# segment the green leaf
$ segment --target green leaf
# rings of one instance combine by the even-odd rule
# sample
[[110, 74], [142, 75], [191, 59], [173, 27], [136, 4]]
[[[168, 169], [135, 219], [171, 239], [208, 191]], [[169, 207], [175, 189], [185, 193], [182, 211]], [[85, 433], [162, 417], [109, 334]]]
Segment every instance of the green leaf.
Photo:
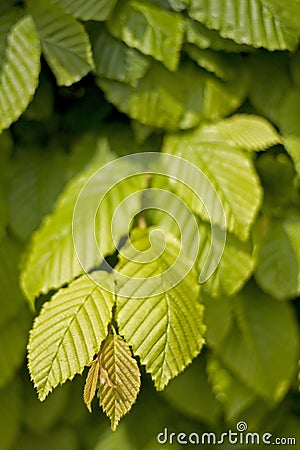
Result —
[[24, 111], [33, 97], [38, 84], [38, 78], [40, 70], [40, 43], [32, 20], [29, 16], [25, 16], [18, 21], [12, 26], [7, 37], [7, 44], [5, 54], [0, 73], [0, 132], [4, 129], [9, 127]]
[[21, 385], [15, 381], [3, 389], [0, 390], [0, 412], [1, 418], [0, 425], [1, 447], [2, 450], [11, 450], [15, 445], [17, 437], [21, 427], [22, 417], [22, 396]]
[[29, 11], [33, 18], [37, 28], [41, 41], [44, 55], [56, 78], [58, 85], [63, 85], [68, 86], [78, 81], [88, 73], [94, 67], [91, 48], [88, 35], [85, 29], [77, 20], [66, 14], [59, 6], [55, 5], [49, 0], [28, 0]]
[[[175, 154], [189, 161], [201, 170], [207, 178], [207, 182], [201, 178], [197, 192], [205, 192], [212, 183], [219, 196], [225, 213], [227, 229], [243, 240], [247, 239], [249, 232], [261, 203], [262, 192], [257, 175], [253, 167], [251, 156], [236, 147], [234, 142], [208, 140], [206, 131], [210, 130], [204, 126], [193, 131], [179, 134], [168, 135], [165, 140], [163, 149], [165, 153]], [[222, 225], [223, 216], [218, 208], [214, 208], [214, 204], [206, 205], [212, 216], [208, 218], [207, 211], [203, 204], [194, 193], [182, 184], [177, 182], [173, 185], [178, 195], [185, 200], [192, 210], [206, 220], [210, 220], [212, 224]], [[174, 173], [180, 181], [180, 165], [174, 169]], [[211, 198], [211, 202], [216, 200]]]
[[112, 17], [107, 23], [110, 32], [116, 37], [122, 40], [130, 47], [136, 48], [146, 55], [150, 55], [157, 60], [162, 62], [170, 71], [176, 71], [179, 63], [180, 54], [185, 30], [184, 21], [181, 15], [165, 11], [159, 8], [147, 1], [139, 2], [135, 0], [123, 0], [119, 1]]
[[279, 112], [279, 120], [278, 124], [281, 132], [283, 136], [284, 145], [287, 151], [291, 157], [293, 161], [298, 174], [300, 177], [300, 137], [299, 126], [300, 108], [299, 104], [300, 98], [299, 88], [294, 88], [287, 91], [285, 97], [282, 101]]
[[193, 45], [187, 44], [184, 46], [184, 50], [190, 58], [197, 62], [198, 65], [203, 68], [212, 73], [219, 78], [225, 81], [230, 81], [231, 79], [236, 77], [236, 72], [240, 69], [242, 60], [241, 61], [240, 55], [234, 54], [227, 54], [219, 52], [209, 49], [201, 49]]
[[277, 52], [273, 53], [259, 52], [250, 56], [249, 63], [249, 69], [251, 82], [250, 87], [249, 98], [252, 104], [259, 113], [269, 119], [277, 125], [280, 117], [281, 108], [284, 101], [291, 86], [291, 78], [288, 67], [289, 63], [289, 55]]
[[198, 262], [199, 272], [206, 262], [208, 257], [214, 265], [217, 255], [221, 255], [221, 259], [215, 270], [211, 276], [203, 285], [203, 291], [214, 297], [231, 295], [235, 294], [242, 288], [253, 272], [255, 265], [255, 260], [252, 254], [251, 244], [242, 242], [233, 235], [228, 233], [226, 236], [226, 242], [223, 250], [223, 236], [216, 227], [214, 230], [214, 234], [212, 239], [210, 228], [203, 223], [200, 227], [200, 240], [202, 243]]
[[252, 45], [254, 47], [263, 47], [269, 50], [293, 50], [297, 46], [299, 34], [300, 6], [294, 2], [286, 8], [279, 4], [277, 0], [257, 0], [247, 1], [239, 5], [233, 0], [229, 0], [225, 2], [222, 0], [191, 0], [191, 4], [188, 10], [189, 15], [194, 19], [214, 30], [218, 30], [223, 38], [229, 38], [240, 44]]
[[122, 83], [101, 78], [98, 79], [98, 84], [104, 92], [109, 102], [113, 103], [118, 109], [145, 125], [170, 130], [185, 129], [193, 127], [199, 124], [200, 120], [215, 119], [230, 114], [243, 102], [247, 89], [247, 75], [244, 69], [237, 72], [236, 77], [229, 82], [225, 83], [212, 75], [198, 68], [190, 61], [184, 61], [174, 75], [158, 63], [154, 62], [135, 88]]
[[273, 126], [265, 119], [259, 116], [244, 114], [236, 114], [228, 118], [217, 122], [213, 124], [204, 126], [201, 133], [204, 142], [214, 142], [227, 143], [234, 147], [251, 151], [259, 151], [264, 150], [274, 145], [282, 143], [282, 139]]
[[[138, 230], [131, 235], [132, 250], [128, 247], [129, 254], [121, 258], [115, 270], [128, 277], [123, 286], [118, 283], [117, 292], [126, 292], [126, 299], [118, 295], [117, 302], [117, 320], [120, 333], [132, 347], [134, 354], [139, 356], [141, 363], [145, 365], [153, 380], [157, 390], [161, 390], [168, 384], [169, 380], [181, 372], [199, 353], [204, 341], [203, 336], [204, 328], [202, 322], [203, 306], [198, 302], [199, 288], [195, 273], [191, 270], [184, 279], [181, 274], [187, 271], [182, 261], [176, 269], [172, 268], [180, 247], [171, 235], [167, 236], [166, 246], [163, 254], [147, 264], [137, 262], [140, 252], [145, 252], [149, 247], [149, 235], [151, 230]], [[153, 255], [160, 255], [161, 243], [158, 235], [152, 233], [151, 239]], [[161, 294], [153, 296], [155, 288], [153, 278], [158, 276]], [[131, 278], [133, 273], [136, 278], [134, 283]], [[164, 271], [168, 271], [166, 276], [161, 275]], [[150, 279], [150, 283], [145, 283], [145, 279]], [[131, 290], [132, 295], [128, 295]]]
[[[145, 180], [141, 177], [132, 177], [122, 182], [126, 177], [138, 170], [126, 160], [117, 161], [117, 171], [114, 165], [109, 165], [102, 171], [98, 170], [113, 158], [113, 154], [108, 150], [106, 141], [100, 140], [98, 144], [98, 151], [85, 170], [72, 179], [60, 197], [53, 213], [46, 218], [41, 226], [33, 236], [28, 252], [21, 278], [22, 287], [32, 307], [35, 297], [42, 293], [46, 293], [53, 288], [58, 288], [78, 275], [99, 265], [103, 260], [103, 256], [115, 252], [115, 242], [118, 243], [122, 236], [128, 234], [128, 227], [131, 219], [140, 207], [140, 194], [125, 204], [121, 204], [124, 199], [145, 186]], [[120, 205], [119, 212], [123, 220], [116, 223], [114, 241], [111, 228], [112, 219], [116, 209]], [[111, 189], [121, 178], [121, 182], [116, 187]], [[88, 181], [86, 186], [79, 197], [81, 190]], [[73, 217], [76, 204], [76, 217]]]
[[253, 51], [253, 48], [245, 45], [238, 44], [232, 40], [224, 38], [220, 35], [218, 31], [209, 29], [204, 25], [189, 18], [186, 19], [186, 41], [196, 46], [201, 49], [211, 49], [215, 51], [220, 51], [236, 53]]
[[0, 64], [2, 65], [3, 61], [4, 61], [8, 35], [12, 27], [15, 23], [20, 18], [22, 14], [20, 8], [6, 7], [4, 6], [2, 10], [2, 4], [0, 7]]
[[234, 423], [242, 416], [243, 412], [248, 406], [252, 404], [255, 397], [253, 391], [243, 384], [240, 380], [227, 370], [215, 356], [210, 356], [207, 366], [207, 370], [209, 382], [212, 384], [213, 388], [212, 388], [217, 400], [223, 405], [227, 421]]
[[286, 216], [288, 210], [294, 207], [298, 208], [300, 196], [299, 195], [297, 183], [297, 175], [293, 163], [288, 155], [285, 153], [274, 154], [267, 152], [256, 161], [256, 167], [261, 180], [264, 192], [264, 202], [262, 210], [267, 215], [273, 215], [277, 217]]
[[84, 388], [84, 391], [83, 395], [84, 401], [89, 411], [92, 412], [91, 405], [92, 401], [95, 396], [98, 385], [100, 372], [100, 368], [98, 359], [97, 359], [92, 362], [92, 364], [89, 369], [86, 380]]
[[119, 336], [114, 333], [110, 333], [104, 344], [103, 348], [100, 355], [101, 364], [100, 371], [101, 378], [101, 370], [105, 375], [102, 383], [100, 377], [100, 385], [98, 395], [100, 400], [100, 404], [111, 421], [111, 429], [115, 431], [119, 421], [131, 408], [135, 402], [140, 388], [140, 372], [136, 360], [132, 357], [130, 348], [126, 342]]
[[257, 237], [259, 244], [259, 251], [258, 264], [255, 273], [255, 278], [262, 290], [280, 300], [292, 299], [300, 293], [300, 218], [291, 218], [281, 221], [274, 219], [271, 221], [263, 218], [260, 226], [257, 231]]
[[216, 350], [217, 354], [226, 367], [239, 377], [243, 383], [271, 404], [280, 401], [286, 393], [293, 379], [296, 370], [299, 351], [299, 334], [292, 307], [287, 303], [279, 302], [261, 293], [252, 283], [233, 300], [233, 308], [236, 324], [231, 329]]
[[94, 280], [85, 275], [77, 279], [66, 288], [61, 289], [51, 300], [44, 305], [39, 316], [35, 320], [30, 336], [28, 347], [28, 361], [30, 374], [38, 393], [40, 400], [44, 400], [48, 394], [54, 388], [68, 379], [72, 379], [76, 373], [82, 373], [85, 365], [89, 365], [95, 353], [99, 351], [101, 342], [105, 339], [107, 332], [107, 326], [110, 320], [113, 301], [113, 297], [109, 290], [100, 289], [97, 283], [105, 284], [109, 274], [103, 271], [94, 275]]
[[73, 15], [73, 16], [82, 20], [89, 20], [102, 21], [107, 20], [110, 16], [118, 0], [50, 0], [54, 3], [57, 4], [63, 8], [67, 13]]
[[93, 48], [94, 46], [94, 56], [97, 75], [109, 79], [127, 83], [135, 87], [137, 83], [145, 74], [150, 65], [150, 59], [148, 58], [138, 51], [129, 47], [125, 44], [112, 36], [103, 29], [102, 29], [94, 39]]
[[195, 360], [185, 371], [169, 383], [169, 384], [163, 392], [163, 397], [175, 408], [182, 414], [184, 414], [191, 418], [206, 423], [213, 427], [218, 420], [221, 412], [219, 403], [215, 399], [210, 386], [208, 383], [205, 367], [205, 359], [201, 357]]
[[17, 236], [24, 240], [28, 238], [41, 222], [43, 217], [50, 212], [53, 207], [55, 202], [65, 183], [65, 169], [66, 159], [62, 151], [56, 148], [19, 148], [14, 158], [13, 169], [13, 177], [10, 198], [10, 205], [11, 225]]

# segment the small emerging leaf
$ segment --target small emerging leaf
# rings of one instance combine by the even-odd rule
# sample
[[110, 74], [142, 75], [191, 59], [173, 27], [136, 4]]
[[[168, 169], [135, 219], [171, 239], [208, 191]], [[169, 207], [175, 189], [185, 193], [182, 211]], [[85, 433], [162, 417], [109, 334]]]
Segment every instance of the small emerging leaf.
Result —
[[98, 358], [92, 363], [88, 372], [85, 384], [83, 398], [84, 396], [84, 401], [86, 405], [90, 412], [92, 412], [91, 405], [91, 403], [96, 393], [100, 371], [100, 368]]
[[140, 388], [140, 372], [136, 360], [132, 357], [130, 348], [123, 338], [115, 334], [110, 334], [107, 339], [101, 352], [101, 367], [100, 369], [104, 376], [99, 388], [99, 394], [100, 404], [111, 421], [111, 429], [115, 431], [119, 421], [131, 408], [135, 402]]

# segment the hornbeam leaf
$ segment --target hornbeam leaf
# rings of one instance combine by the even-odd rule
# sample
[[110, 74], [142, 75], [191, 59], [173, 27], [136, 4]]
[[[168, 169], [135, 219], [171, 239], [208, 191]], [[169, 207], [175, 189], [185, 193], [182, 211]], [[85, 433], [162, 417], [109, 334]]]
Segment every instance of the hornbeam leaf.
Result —
[[153, 62], [143, 78], [138, 82], [137, 86], [133, 87], [123, 83], [99, 77], [97, 81], [109, 101], [131, 118], [137, 120], [147, 126], [162, 128], [171, 131], [179, 129], [187, 129], [197, 126], [201, 120], [211, 120], [230, 114], [241, 105], [247, 92], [248, 76], [243, 65], [234, 71], [234, 77], [226, 82], [199, 68], [189, 60], [184, 60], [180, 65], [176, 73], [172, 73], [157, 62]]
[[269, 50], [283, 50], [287, 49], [292, 50], [297, 46], [299, 34], [300, 7], [299, 3], [294, 1], [287, 5], [279, 4], [278, 0], [246, 0], [241, 3], [234, 0], [191, 0], [191, 4], [188, 10], [190, 17], [198, 21], [213, 30], [218, 30], [222, 37], [232, 39], [239, 44], [247, 44], [256, 47], [263, 47]]
[[273, 126], [265, 119], [259, 116], [244, 114], [237, 114], [231, 117], [203, 127], [201, 133], [203, 142], [225, 142], [230, 144], [231, 146], [251, 151], [258, 151], [263, 150], [274, 145], [282, 143], [282, 139]]
[[210, 29], [203, 25], [203, 24], [187, 18], [186, 21], [186, 38], [187, 42], [195, 45], [200, 49], [210, 49], [216, 51], [221, 51], [233, 53], [250, 52], [255, 51], [252, 47], [245, 45], [237, 43], [230, 39], [222, 38], [218, 31]]
[[91, 47], [88, 35], [84, 27], [75, 19], [65, 13], [58, 5], [54, 5], [50, 0], [28, 0], [29, 10], [34, 20], [42, 43], [43, 53], [57, 80], [58, 85], [64, 85], [68, 86], [78, 81], [90, 71], [93, 67], [93, 61]]
[[[204, 330], [202, 319], [203, 307], [199, 302], [199, 287], [196, 274], [192, 271], [177, 285], [180, 274], [171, 268], [176, 253], [179, 249], [179, 245], [171, 235], [167, 236], [166, 248], [162, 255], [148, 264], [134, 262], [139, 253], [149, 249], [149, 230], [140, 230], [133, 233], [130, 241], [138, 253], [133, 252], [128, 260], [123, 256], [116, 268], [120, 273], [129, 277], [133, 274], [141, 281], [133, 285], [132, 296], [125, 298], [117, 295], [117, 310], [116, 315], [120, 333], [132, 347], [134, 355], [138, 355], [142, 364], [146, 365], [146, 370], [150, 373], [157, 390], [162, 390], [168, 384], [169, 380], [184, 370], [199, 353], [204, 342], [203, 336]], [[168, 269], [169, 286], [167, 288], [161, 276], [162, 293], [153, 296], [153, 289], [143, 281], [143, 277], [162, 275], [163, 270]], [[153, 234], [151, 240], [153, 251], [157, 250], [157, 243]], [[178, 271], [185, 270], [184, 263], [180, 264]], [[131, 289], [131, 279], [128, 277], [127, 288]], [[120, 287], [120, 293], [126, 286], [126, 281], [124, 286]]]
[[[180, 156], [192, 163], [202, 171], [208, 179], [206, 184], [202, 179], [197, 191], [205, 193], [209, 182], [213, 185], [221, 200], [225, 213], [227, 229], [242, 240], [247, 239], [249, 232], [261, 203], [262, 197], [262, 191], [257, 174], [253, 166], [251, 156], [235, 146], [234, 140], [226, 141], [209, 141], [206, 136], [206, 127], [201, 127], [191, 132], [174, 134], [167, 136], [162, 151]], [[173, 187], [176, 191], [196, 213], [206, 220], [210, 220], [212, 224], [216, 224], [222, 226], [219, 208], [213, 208], [213, 204], [209, 205], [209, 210], [213, 212], [209, 218], [203, 205], [196, 196], [181, 183], [174, 183]], [[173, 168], [178, 171], [177, 176], [180, 181], [180, 169], [179, 165]]]
[[11, 29], [7, 37], [7, 44], [0, 74], [0, 132], [4, 129], [8, 128], [24, 111], [32, 99], [38, 84], [38, 78], [40, 70], [40, 56], [41, 52], [39, 39], [33, 22], [30, 16], [25, 16], [18, 21]]
[[[122, 220], [118, 222], [114, 237], [117, 243], [122, 237], [128, 233], [128, 225], [131, 219], [140, 207], [140, 197], [136, 197], [124, 205], [122, 201], [145, 186], [145, 181], [143, 177], [132, 177], [112, 188], [120, 179], [120, 172], [124, 178], [133, 172], [132, 164], [122, 160], [118, 162], [118, 172], [111, 165], [103, 172], [97, 171], [113, 158], [113, 154], [108, 150], [105, 142], [100, 141], [98, 152], [84, 171], [71, 180], [59, 198], [54, 212], [45, 219], [42, 225], [33, 236], [28, 252], [21, 278], [22, 287], [32, 307], [35, 297], [41, 293], [46, 293], [53, 288], [58, 288], [86, 270], [90, 270], [103, 262], [103, 256], [115, 251], [115, 243], [112, 235], [111, 224], [115, 210], [120, 205], [119, 212], [122, 216]], [[79, 194], [89, 179], [89, 182], [82, 193], [80, 205], [76, 210], [76, 217], [73, 221], [74, 210]]]
[[92, 20], [103, 21], [108, 19], [112, 12], [118, 0], [51, 0], [52, 2], [57, 4], [61, 6], [67, 13], [73, 15], [73, 16], [82, 20]]
[[[232, 295], [236, 294], [244, 285], [254, 271], [255, 265], [255, 261], [250, 243], [241, 241], [231, 234], [227, 232], [225, 246], [220, 261], [212, 275], [203, 285], [203, 290], [213, 297]], [[215, 226], [213, 240], [211, 238], [211, 231], [207, 224], [201, 224], [199, 228], [201, 236], [202, 245], [199, 255], [198, 266], [200, 272], [209, 254], [213, 264], [215, 254], [220, 255], [220, 246], [222, 250], [223, 241]]]
[[283, 221], [273, 219], [271, 222], [264, 218], [261, 222], [261, 226], [258, 229], [259, 253], [258, 264], [255, 273], [255, 278], [262, 290], [280, 300], [286, 300], [291, 299], [300, 294], [300, 217], [286, 219]]
[[183, 19], [180, 14], [165, 11], [147, 1], [139, 2], [135, 0], [122, 0], [119, 1], [112, 17], [107, 23], [110, 32], [116, 37], [122, 40], [130, 47], [136, 48], [146, 55], [150, 55], [154, 58], [162, 62], [170, 71], [176, 71], [179, 62], [181, 46], [182, 46], [185, 28], [185, 24]]
[[103, 28], [93, 39], [94, 55], [96, 70], [97, 75], [110, 79], [130, 84], [130, 85], [135, 86], [140, 79], [144, 76], [151, 63], [151, 60], [137, 50], [129, 47], [125, 44], [112, 36]]
[[140, 372], [136, 361], [132, 356], [130, 348], [124, 339], [114, 333], [110, 333], [105, 342], [100, 357], [101, 361], [100, 374], [102, 370], [105, 374], [105, 376], [100, 384], [98, 395], [100, 400], [100, 404], [111, 421], [111, 429], [115, 431], [119, 421], [131, 408], [135, 402], [140, 388]]
[[[44, 400], [48, 394], [54, 388], [68, 379], [72, 379], [76, 373], [81, 373], [85, 365], [89, 365], [100, 347], [101, 342], [105, 339], [107, 332], [107, 326], [110, 320], [113, 303], [113, 297], [109, 288], [109, 273], [101, 271], [94, 274], [94, 281], [89, 277], [85, 275], [77, 279], [66, 288], [61, 289], [43, 307], [40, 314], [35, 320], [30, 336], [28, 347], [28, 357], [30, 374], [38, 393], [40, 400]], [[97, 282], [107, 283], [107, 290], [99, 288]]]
[[84, 401], [86, 405], [90, 412], [92, 411], [91, 408], [91, 403], [96, 393], [96, 390], [98, 386], [100, 371], [99, 363], [98, 358], [92, 363], [88, 372], [84, 388], [84, 394], [83, 392]]

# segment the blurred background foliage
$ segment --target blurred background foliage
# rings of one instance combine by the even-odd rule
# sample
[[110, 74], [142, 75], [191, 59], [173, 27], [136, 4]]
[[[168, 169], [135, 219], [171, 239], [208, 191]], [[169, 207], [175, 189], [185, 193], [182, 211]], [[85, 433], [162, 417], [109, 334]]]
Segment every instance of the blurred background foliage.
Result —
[[[300, 400], [297, 362], [299, 358], [300, 280], [300, 212], [299, 189], [300, 159], [300, 6], [296, 0], [286, 3], [273, 0], [233, 1], [167, 0], [140, 1], [128, 0], [29, 0], [25, 2], [6, 0], [0, 6], [0, 221], [0, 449], [5, 450], [118, 450], [153, 450], [161, 447], [155, 438], [165, 427], [174, 432], [223, 432], [235, 428], [239, 420], [246, 421], [250, 431], [269, 432], [276, 436], [295, 437], [300, 443]], [[113, 434], [104, 414], [97, 408], [90, 414], [82, 401], [83, 375], [58, 388], [41, 404], [37, 398], [26, 367], [26, 347], [33, 317], [19, 286], [19, 277], [25, 250], [33, 233], [53, 209], [57, 198], [67, 184], [83, 169], [93, 156], [98, 138], [105, 135], [115, 155], [120, 156], [134, 152], [159, 151], [166, 136], [196, 128], [204, 123], [216, 121], [235, 113], [254, 114], [270, 121], [281, 136], [281, 142], [251, 156], [263, 190], [263, 200], [249, 239], [254, 263], [246, 271], [236, 269], [232, 261], [244, 268], [249, 259], [242, 257], [240, 245], [233, 236], [229, 239], [227, 263], [223, 269], [220, 288], [214, 296], [210, 287], [204, 288], [203, 301], [206, 307], [207, 345], [199, 357], [162, 392], [156, 392], [149, 376], [142, 370], [142, 389], [136, 403]], [[37, 310], [50, 296], [41, 296], [37, 301]], [[166, 444], [164, 448], [179, 448], [179, 444]]]

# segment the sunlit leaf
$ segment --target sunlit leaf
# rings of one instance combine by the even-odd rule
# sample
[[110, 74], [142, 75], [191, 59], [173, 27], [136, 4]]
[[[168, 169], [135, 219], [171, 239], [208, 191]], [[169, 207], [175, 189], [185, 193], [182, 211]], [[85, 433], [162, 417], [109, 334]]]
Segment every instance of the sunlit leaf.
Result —
[[98, 79], [98, 84], [104, 92], [107, 99], [121, 111], [145, 125], [169, 130], [186, 129], [199, 125], [200, 120], [211, 120], [230, 114], [241, 104], [245, 97], [247, 89], [247, 74], [245, 70], [237, 70], [235, 78], [226, 83], [214, 76], [198, 68], [189, 61], [184, 61], [175, 74], [171, 73], [160, 64], [154, 62], [145, 75], [134, 88], [125, 84], [101, 78]]
[[177, 69], [185, 30], [184, 25], [184, 21], [181, 15], [164, 11], [147, 1], [139, 2], [135, 0], [120, 0], [111, 19], [107, 24], [110, 31], [114, 36], [122, 40], [130, 47], [136, 48], [146, 55], [150, 55], [165, 65], [169, 70], [174, 71]]
[[[108, 290], [100, 289], [96, 283], [87, 276], [82, 276], [69, 285], [69, 287], [61, 289], [51, 300], [44, 305], [39, 316], [35, 320], [30, 336], [28, 350], [29, 370], [40, 399], [44, 400], [48, 394], [54, 388], [68, 379], [72, 379], [76, 373], [81, 373], [85, 365], [89, 365], [100, 347], [101, 342], [105, 339], [107, 332], [107, 326], [110, 320], [113, 301], [113, 296]], [[103, 271], [94, 276], [99, 282], [104, 283], [108, 275]]]
[[287, 49], [292, 50], [297, 46], [299, 33], [300, 7], [298, 3], [293, 2], [286, 8], [276, 0], [246, 0], [240, 5], [233, 0], [191, 0], [191, 4], [188, 10], [190, 16], [194, 19], [202, 23], [211, 29], [218, 30], [222, 37], [231, 39], [240, 44], [247, 44], [256, 47], [264, 47], [270, 50], [274, 50], [278, 49], [283, 50]]
[[58, 85], [64, 85], [68, 86], [78, 81], [90, 71], [93, 69], [93, 59], [88, 35], [85, 29], [77, 20], [66, 14], [58, 5], [54, 5], [50, 0], [28, 0], [29, 10], [34, 20], [41, 40], [43, 52], [48, 63], [56, 77]]
[[106, 340], [100, 355], [101, 360], [100, 375], [103, 370], [105, 374], [102, 383], [100, 379], [99, 394], [100, 404], [111, 421], [111, 429], [115, 431], [119, 421], [131, 408], [135, 402], [140, 388], [140, 372], [136, 361], [132, 356], [129, 345], [119, 336], [112, 332]]
[[95, 396], [99, 381], [99, 376], [100, 370], [99, 363], [98, 359], [94, 361], [93, 362], [89, 369], [86, 380], [84, 390], [83, 396], [85, 404], [91, 413], [92, 409], [91, 411], [91, 405], [92, 401]]
[[[33, 236], [28, 252], [21, 278], [22, 286], [31, 306], [33, 307], [35, 298], [40, 293], [46, 293], [53, 288], [57, 288], [70, 281], [83, 272], [99, 266], [103, 260], [103, 256], [115, 251], [115, 239], [117, 244], [122, 237], [128, 233], [128, 226], [131, 219], [140, 207], [140, 196], [136, 197], [125, 205], [121, 206], [119, 211], [122, 216], [122, 221], [118, 222], [113, 239], [111, 228], [111, 221], [117, 207], [128, 196], [144, 187], [145, 181], [143, 177], [133, 177], [123, 180], [116, 189], [109, 189], [120, 180], [120, 173], [111, 166], [103, 173], [97, 171], [113, 158], [113, 154], [108, 150], [106, 142], [100, 141], [94, 158], [84, 170], [71, 180], [59, 198], [54, 212], [45, 219], [42, 225]], [[127, 161], [121, 161], [119, 167], [124, 178], [133, 172], [133, 166]], [[77, 208], [76, 219], [73, 224], [74, 209], [79, 195], [87, 180], [91, 180], [82, 194], [80, 204]], [[99, 208], [100, 203], [103, 196], [102, 206]], [[105, 239], [99, 238], [105, 235]]]
[[[202, 322], [203, 308], [198, 299], [199, 289], [195, 272], [191, 272], [178, 284], [170, 290], [170, 286], [178, 283], [179, 272], [169, 270], [167, 277], [169, 286], [161, 276], [162, 293], [153, 297], [153, 290], [147, 288], [143, 278], [156, 276], [169, 269], [179, 248], [171, 236], [162, 255], [151, 263], [145, 264], [134, 262], [139, 252], [143, 252], [149, 248], [149, 235], [145, 229], [132, 235], [132, 243], [138, 253], [133, 252], [128, 259], [122, 258], [116, 269], [122, 274], [129, 276], [133, 274], [140, 280], [133, 284], [130, 279], [120, 288], [120, 292], [132, 289], [136, 298], [118, 296], [117, 303], [117, 319], [120, 333], [133, 348], [133, 353], [139, 356], [141, 363], [145, 365], [153, 380], [157, 390], [162, 390], [168, 383], [170, 379], [174, 377], [184, 369], [200, 351], [204, 341], [203, 337], [204, 329]], [[152, 250], [156, 252], [159, 244], [152, 235]], [[186, 270], [183, 264], [182, 271]]]
[[77, 18], [84, 20], [92, 20], [103, 21], [108, 19], [116, 4], [118, 0], [55, 0], [51, 0], [52, 2], [57, 4], [61, 6], [66, 12], [72, 15]]
[[[206, 178], [199, 180], [198, 192], [204, 196], [209, 186], [213, 185], [220, 198], [225, 215], [227, 229], [241, 239], [245, 240], [249, 234], [250, 229], [260, 205], [262, 194], [260, 184], [250, 156], [235, 146], [234, 140], [224, 141], [214, 139], [214, 133], [211, 140], [207, 138], [207, 133], [210, 137], [209, 127], [203, 126], [191, 132], [185, 133], [168, 135], [165, 141], [163, 149], [164, 152], [174, 154], [188, 160], [203, 172]], [[203, 218], [221, 226], [223, 217], [216, 204], [216, 198], [205, 199], [211, 203], [204, 206], [213, 213], [208, 218], [207, 211], [197, 197], [181, 183], [177, 183], [173, 185], [178, 195], [182, 197], [192, 209]], [[180, 181], [180, 165], [177, 164], [175, 172]]]
[[40, 43], [31, 17], [25, 16], [15, 23], [10, 30], [7, 39], [7, 44], [0, 73], [0, 132], [4, 129], [9, 127], [24, 111], [32, 99], [38, 84], [38, 78], [40, 70]]

